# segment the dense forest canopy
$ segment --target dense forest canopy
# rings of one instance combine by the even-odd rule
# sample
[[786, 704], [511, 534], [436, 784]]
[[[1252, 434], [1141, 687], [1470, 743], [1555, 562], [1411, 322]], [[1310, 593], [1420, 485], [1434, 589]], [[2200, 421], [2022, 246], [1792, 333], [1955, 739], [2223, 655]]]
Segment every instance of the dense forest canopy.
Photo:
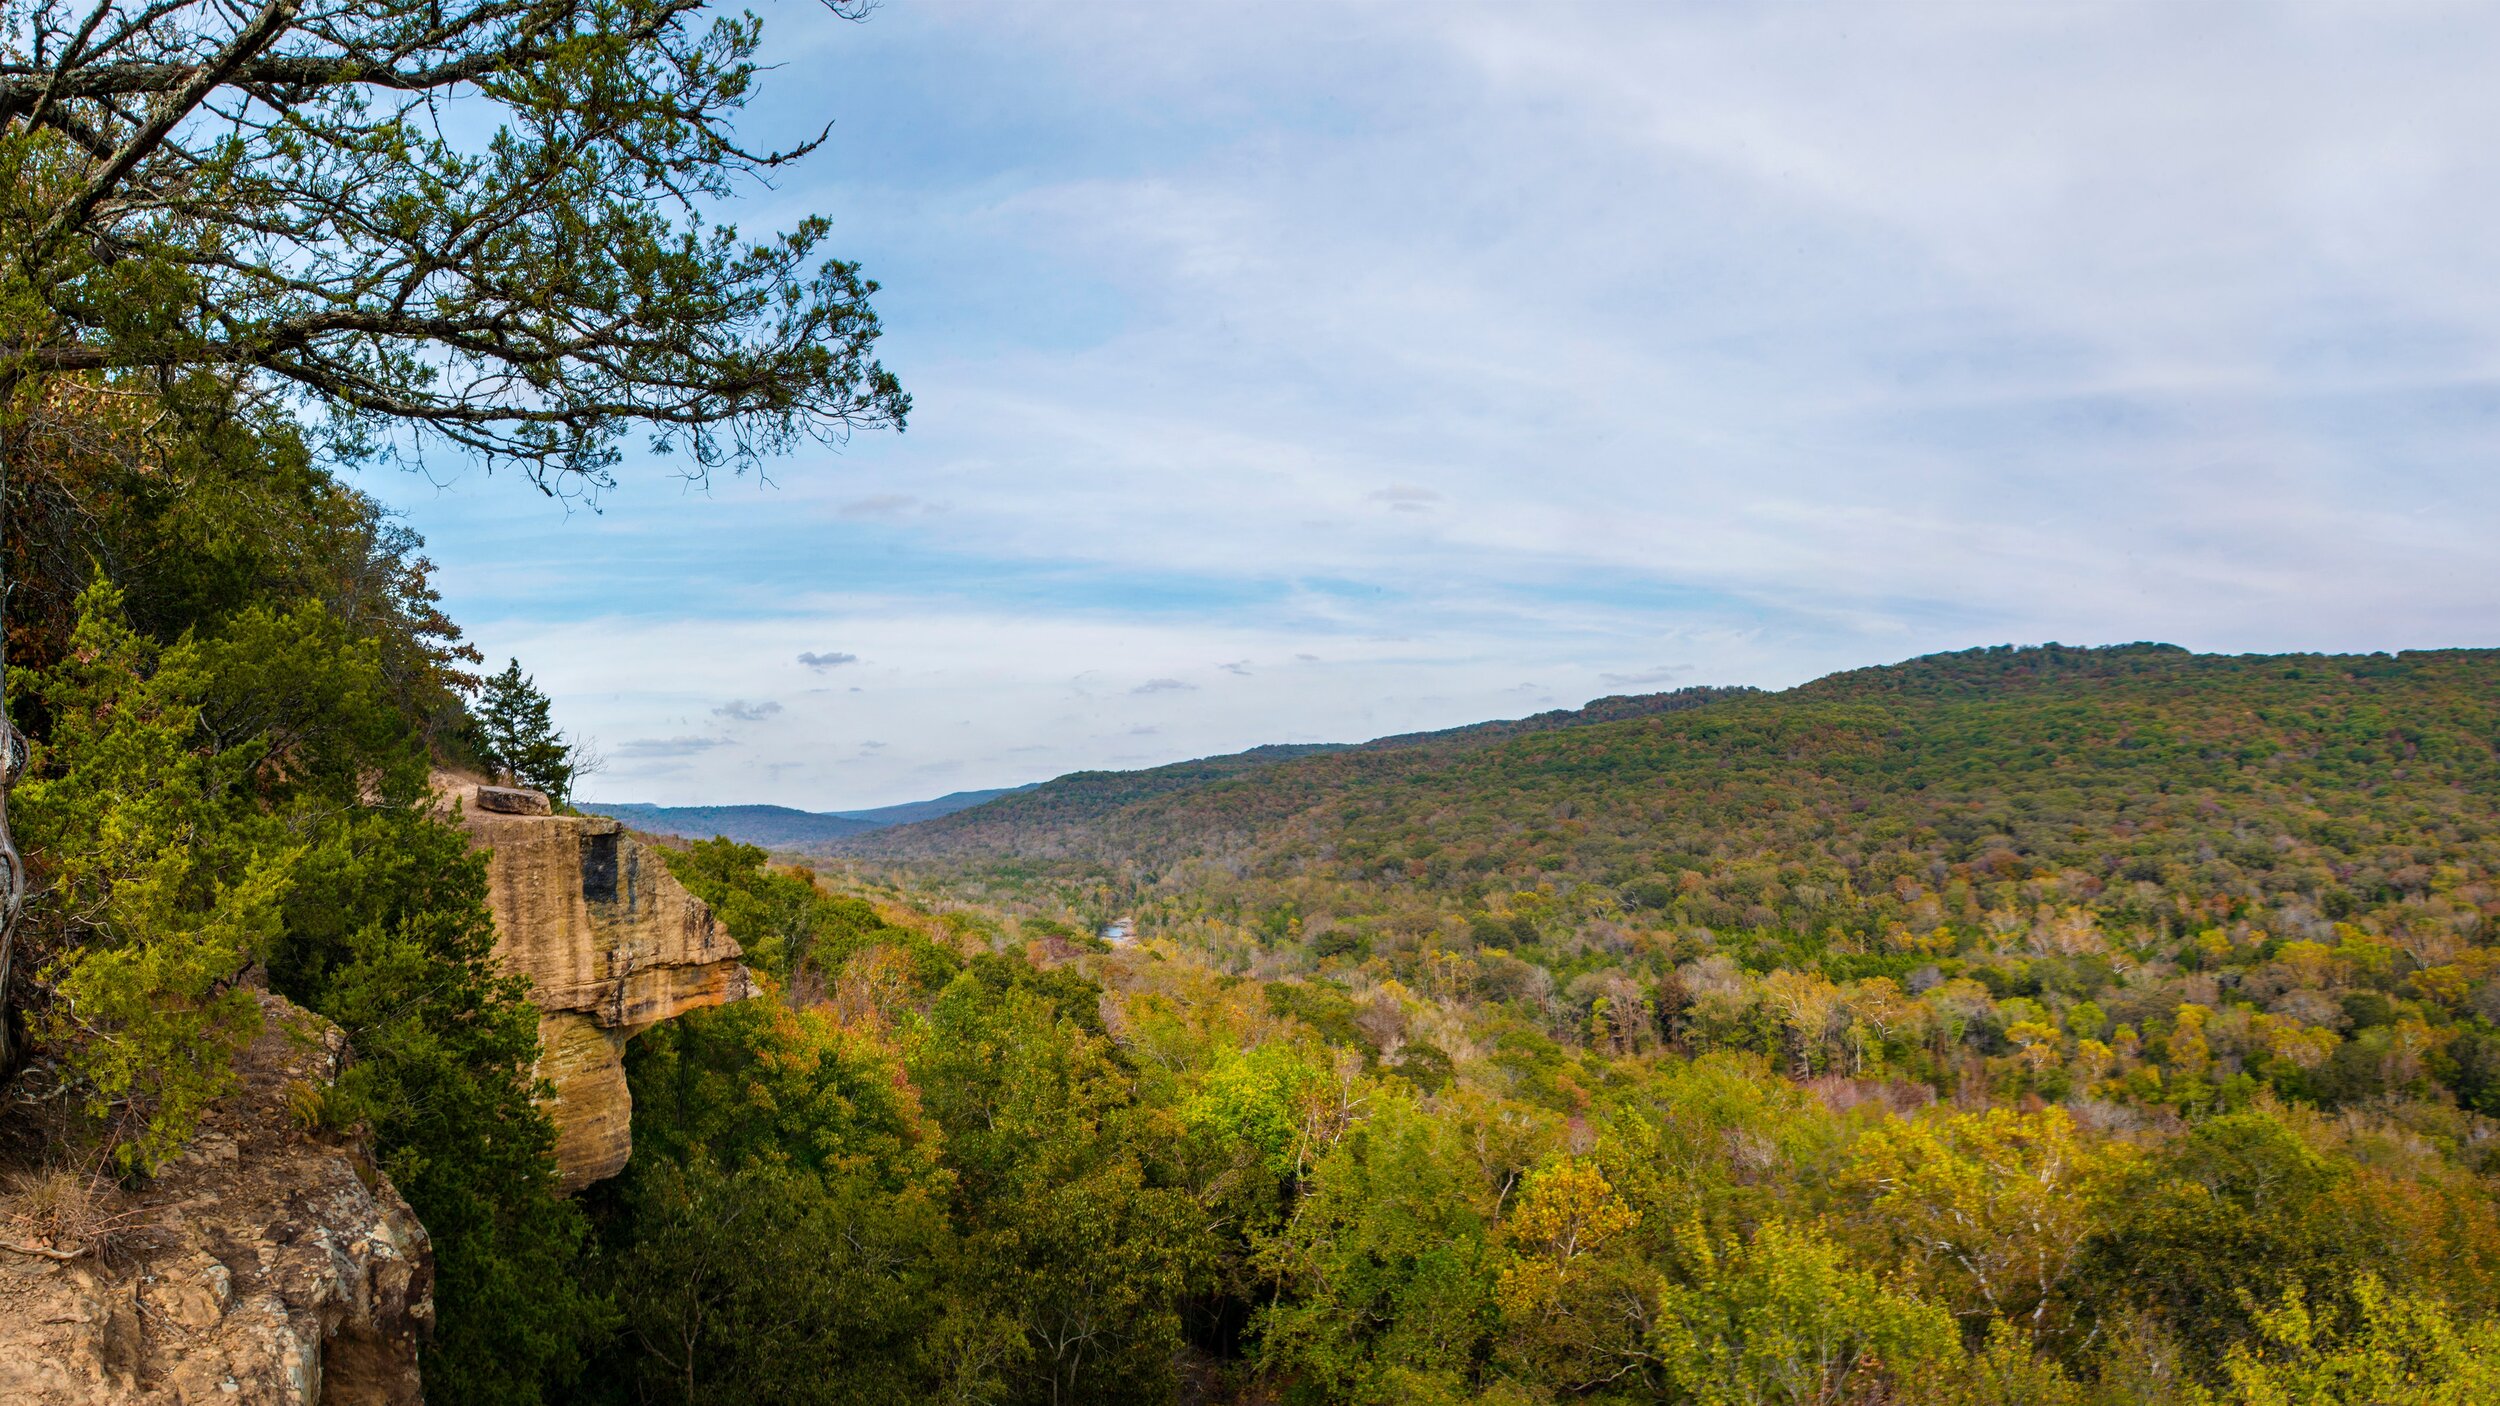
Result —
[[861, 837], [849, 849], [946, 856], [969, 871], [1045, 877], [1098, 912], [1124, 908], [1170, 921], [1220, 920], [1320, 944], [1328, 956], [1436, 952], [1477, 964], [1529, 962], [1568, 986], [1636, 948], [1664, 959], [1929, 983], [1966, 965], [2098, 988], [2168, 968], [2227, 985], [2291, 952], [2384, 950], [2418, 991], [2459, 1012], [2481, 986], [2500, 840], [2500, 651], [2455, 651], [2394, 656], [2214, 658], [2137, 645], [2110, 650], [2004, 649], [1945, 655], [1652, 717], [1549, 731], [1490, 745], [1329, 753], [1056, 821], [1048, 788], [926, 826]]
[[[1132, 774], [1082, 774], [946, 818], [838, 842], [828, 856], [904, 903], [875, 910], [888, 934], [819, 944], [790, 905], [777, 920], [725, 896], [805, 1005], [912, 1041], [964, 979], [917, 960], [922, 997], [897, 978], [906, 927], [1100, 988], [1067, 1006], [1067, 1040], [1109, 1036], [1145, 1105], [1167, 1109], [1207, 1240], [1174, 1239], [1169, 1254], [1214, 1257], [1171, 1332], [1189, 1390], [1302, 1400], [2065, 1401], [2470, 1400], [2491, 1389], [2480, 1362], [2500, 1287], [2491, 1177], [2499, 1169], [2500, 651], [2222, 658], [2139, 645], [1982, 649], [1834, 676], [1781, 694], [1698, 693], [1367, 747], [1263, 751]], [[724, 843], [695, 849], [707, 866], [762, 860]], [[1115, 945], [1092, 935], [1118, 917], [1141, 936]]]

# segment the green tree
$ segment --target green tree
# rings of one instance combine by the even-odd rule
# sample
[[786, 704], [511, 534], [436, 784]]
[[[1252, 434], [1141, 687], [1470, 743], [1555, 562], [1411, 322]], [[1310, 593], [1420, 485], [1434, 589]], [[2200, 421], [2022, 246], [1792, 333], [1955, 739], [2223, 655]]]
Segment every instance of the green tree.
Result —
[[1697, 1229], [1685, 1236], [1691, 1275], [1662, 1287], [1653, 1342], [1664, 1375], [1679, 1397], [1701, 1406], [1826, 1406], [1854, 1398], [1880, 1399], [1869, 1389], [1884, 1377], [1909, 1378], [1960, 1357], [1953, 1319], [1944, 1309], [1889, 1289], [1871, 1274], [1848, 1266], [1838, 1248], [1811, 1230], [1771, 1220], [1744, 1243], [1714, 1244]]
[[584, 1215], [557, 1187], [553, 1126], [534, 1102], [530, 1070], [538, 1055], [537, 1020], [523, 980], [506, 975], [495, 958], [483, 860], [461, 835], [403, 792], [400, 805], [369, 808], [323, 826], [297, 863], [282, 934], [268, 959], [273, 988], [340, 1024], [356, 1055], [329, 1098], [331, 1120], [370, 1128], [380, 1163], [426, 1225], [435, 1249], [437, 1332], [422, 1360], [428, 1400], [444, 1403], [529, 1403], [560, 1399], [610, 1325], [609, 1306], [583, 1282]]
[[506, 669], [486, 679], [472, 711], [475, 720], [473, 738], [481, 758], [495, 771], [509, 771], [519, 784], [544, 792], [558, 804], [566, 803], [580, 767], [580, 754], [552, 724], [551, 701], [522, 670], [515, 658]]
[[1285, 1224], [1258, 1245], [1258, 1260], [1276, 1295], [1257, 1321], [1263, 1363], [1298, 1385], [1297, 1400], [1388, 1403], [1426, 1392], [1457, 1393], [1476, 1379], [1496, 1320], [1495, 1291], [1498, 1266], [1487, 1244], [1492, 1197], [1453, 1120], [1435, 1118], [1390, 1084], [1370, 1091], [1377, 1104], [1367, 1119], [1344, 1132], [1317, 1161], [1307, 1190]]
[[713, 910], [745, 951], [749, 963], [795, 990], [817, 988], [853, 958], [880, 948], [897, 959], [894, 965], [908, 974], [912, 996], [932, 997], [960, 968], [960, 959], [917, 930], [887, 924], [872, 905], [858, 897], [825, 891], [808, 870], [774, 868], [761, 848], [715, 837], [666, 854], [673, 875]]
[[496, 966], [482, 857], [423, 804], [427, 770], [420, 725], [400, 710], [379, 641], [354, 638], [319, 605], [249, 605], [165, 647], [131, 629], [110, 586], [92, 586], [62, 661], [24, 680], [47, 725], [20, 811], [47, 882], [27, 932], [52, 981], [39, 1030], [135, 1128], [119, 1147], [125, 1165], [144, 1171], [180, 1147], [199, 1108], [230, 1084], [232, 1052], [249, 1034], [254, 1006], [239, 982], [250, 964], [265, 963], [272, 989], [340, 1024], [357, 1054], [324, 1102], [331, 1123], [368, 1129], [379, 1161], [415, 1208], [435, 1244], [439, 1338], [424, 1357], [429, 1396], [443, 1402], [535, 1402], [567, 1381], [606, 1314], [578, 1282], [583, 1217], [556, 1193], [551, 1126], [532, 1101], [537, 1019], [521, 984]]
[[2223, 1361], [2233, 1400], [2248, 1406], [2460, 1406], [2500, 1399], [2500, 1320], [2463, 1318], [2438, 1301], [2389, 1293], [2376, 1275], [2364, 1273], [2351, 1284], [2345, 1312], [2322, 1307], [2290, 1289], [2274, 1304], [2255, 1310], [2255, 1338], [2234, 1346]]
[[826, 1179], [785, 1163], [762, 1159], [726, 1172], [700, 1151], [687, 1163], [659, 1162], [629, 1192], [633, 1235], [611, 1266], [633, 1351], [624, 1365], [641, 1401], [680, 1401], [690, 1406], [769, 1406], [783, 1402], [896, 1406], [925, 1400], [948, 1380], [941, 1283], [953, 1266], [941, 1202], [883, 1197], [857, 1177]]
[[1280, 1042], [1243, 1051], [1221, 1050], [1197, 1089], [1178, 1110], [1184, 1128], [1219, 1144], [1237, 1144], [1274, 1181], [1290, 1184], [1302, 1178], [1315, 1151], [1312, 1103], [1328, 1080], [1325, 1072], [1305, 1052]]
[[258, 1031], [258, 1010], [238, 978], [274, 941], [297, 853], [283, 832], [236, 796], [249, 759], [199, 748], [200, 700], [208, 674], [197, 642], [162, 649], [128, 628], [117, 593], [100, 584], [85, 594], [70, 657], [55, 669], [21, 679], [53, 724], [22, 795], [21, 818], [44, 863], [46, 898], [34, 941], [52, 997], [36, 1029], [64, 1050], [88, 1082], [95, 1111], [127, 1110], [136, 1133], [118, 1143], [123, 1165], [149, 1171], [182, 1148], [205, 1106], [232, 1086], [232, 1058]]
[[601, 1277], [614, 1291], [627, 1330], [600, 1371], [620, 1399], [701, 1402], [896, 1402], [981, 1396], [994, 1385], [1003, 1338], [976, 1295], [961, 1292], [962, 1252], [948, 1216], [951, 1179], [888, 1050], [816, 1012], [794, 1011], [769, 998], [685, 1016], [643, 1036], [629, 1062], [636, 1104], [634, 1156], [619, 1184], [601, 1192], [608, 1248]]
[[[518, 468], [551, 492], [601, 484], [626, 427], [643, 422], [701, 469], [744, 466], [806, 438], [901, 422], [909, 401], [868, 355], [879, 329], [855, 266], [818, 256], [829, 225], [820, 217], [758, 242], [705, 222], [701, 205], [810, 150], [758, 151], [739, 141], [733, 123], [754, 90], [759, 24], [750, 16], [701, 23], [704, 0], [385, 0], [371, 4], [270, 0], [258, 6], [107, 0], [89, 7], [35, 2], [0, 10], [0, 227], [7, 229], [0, 401], [23, 416], [19, 394], [56, 375], [214, 367], [296, 390], [340, 415], [347, 448], [396, 426]], [[446, 101], [475, 109], [458, 125], [434, 120]]]
[[2252, 1110], [2211, 1118], [2162, 1149], [2107, 1203], [2078, 1272], [2108, 1316], [2129, 1308], [2151, 1311], [2180, 1339], [2200, 1367], [2211, 1368], [2227, 1350], [2261, 1332], [2260, 1311], [2291, 1293], [2314, 1295], [2322, 1308], [2362, 1270], [2355, 1228], [2335, 1215], [2327, 1195], [2348, 1173], [2313, 1150], [2276, 1113]]
[[1014, 1329], [1018, 1349], [1005, 1366], [1011, 1401], [1054, 1405], [1169, 1400], [1181, 1335], [1180, 1301], [1205, 1282], [1213, 1260], [1203, 1217], [1182, 1184], [1177, 1119], [1135, 1101], [1132, 1078], [1089, 1008], [1090, 1024], [1067, 1011], [1079, 978], [996, 959], [975, 963], [949, 983], [910, 1046], [908, 1068], [945, 1140], [948, 1164], [957, 1179], [956, 1210], [976, 1291]]

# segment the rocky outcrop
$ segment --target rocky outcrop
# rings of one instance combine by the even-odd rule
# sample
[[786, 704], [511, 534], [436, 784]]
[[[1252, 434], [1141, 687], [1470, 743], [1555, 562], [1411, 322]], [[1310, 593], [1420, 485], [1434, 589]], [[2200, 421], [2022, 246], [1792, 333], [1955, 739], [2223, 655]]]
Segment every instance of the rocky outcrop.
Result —
[[73, 1237], [69, 1245], [13, 1239], [0, 1253], [0, 1401], [36, 1406], [229, 1402], [252, 1406], [393, 1406], [421, 1401], [417, 1351], [432, 1323], [432, 1254], [425, 1230], [360, 1145], [305, 1132], [311, 1096], [336, 1077], [346, 1053], [337, 1028], [263, 993], [264, 1031], [238, 1064], [242, 1087], [212, 1107], [188, 1153], [135, 1193], [66, 1179], [78, 1195], [99, 1198], [81, 1217], [105, 1237]]
[[554, 815], [539, 794], [447, 775], [436, 778], [438, 791], [458, 807], [458, 822], [474, 844], [489, 851], [490, 902], [498, 929], [498, 953], [508, 968], [529, 978], [542, 1015], [540, 1076], [554, 1087], [549, 1109], [558, 1129], [557, 1161], [566, 1189], [574, 1190], [622, 1170], [631, 1148], [630, 1103], [621, 1056], [627, 1040], [649, 1026], [689, 1010], [746, 998], [754, 989], [741, 952], [704, 904], [675, 881], [659, 854], [625, 833], [620, 822], [601, 817]]

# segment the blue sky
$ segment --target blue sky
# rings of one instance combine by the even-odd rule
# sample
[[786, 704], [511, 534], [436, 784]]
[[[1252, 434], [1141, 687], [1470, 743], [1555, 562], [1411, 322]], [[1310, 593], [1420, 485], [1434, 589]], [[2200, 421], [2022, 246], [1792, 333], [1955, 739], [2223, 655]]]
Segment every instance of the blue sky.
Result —
[[605, 799], [849, 808], [1283, 741], [1357, 739], [1695, 683], [1791, 684], [1830, 670], [1982, 643], [2159, 639], [2219, 651], [2500, 645], [2500, 83], [2500, 11], [2464, 6], [981, 4], [894, 0], [857, 26], [800, 3], [763, 5], [770, 74], [748, 129], [764, 139], [836, 124], [826, 150], [733, 213], [756, 232], [815, 210], [880, 283], [886, 360], [917, 398], [912, 427], [695, 491], [657, 464], [630, 464], [596, 515], [439, 462], [436, 482], [370, 469], [361, 480], [427, 536], [449, 606], [496, 662], [517, 654], [609, 763], [585, 791]]

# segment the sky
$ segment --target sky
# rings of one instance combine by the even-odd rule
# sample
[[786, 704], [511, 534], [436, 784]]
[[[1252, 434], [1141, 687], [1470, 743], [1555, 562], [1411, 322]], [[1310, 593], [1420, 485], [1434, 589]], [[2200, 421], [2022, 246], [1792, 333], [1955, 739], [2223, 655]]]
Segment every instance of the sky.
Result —
[[606, 765], [580, 789], [597, 800], [849, 809], [1290, 741], [1350, 741], [1695, 684], [1791, 685], [1830, 671], [1991, 643], [2166, 641], [2213, 652], [2363, 651], [2500, 643], [2500, 10], [2489, 6], [1323, 3], [889, 3], [858, 25], [787, 0], [759, 5], [771, 65], [744, 129], [762, 141], [833, 127], [826, 148], [730, 212], [753, 234], [820, 212], [881, 288], [882, 358], [915, 398], [910, 424], [702, 486], [633, 459], [594, 512], [438, 459], [427, 477], [368, 467], [358, 480], [427, 537], [447, 606], [495, 665], [517, 656]]

